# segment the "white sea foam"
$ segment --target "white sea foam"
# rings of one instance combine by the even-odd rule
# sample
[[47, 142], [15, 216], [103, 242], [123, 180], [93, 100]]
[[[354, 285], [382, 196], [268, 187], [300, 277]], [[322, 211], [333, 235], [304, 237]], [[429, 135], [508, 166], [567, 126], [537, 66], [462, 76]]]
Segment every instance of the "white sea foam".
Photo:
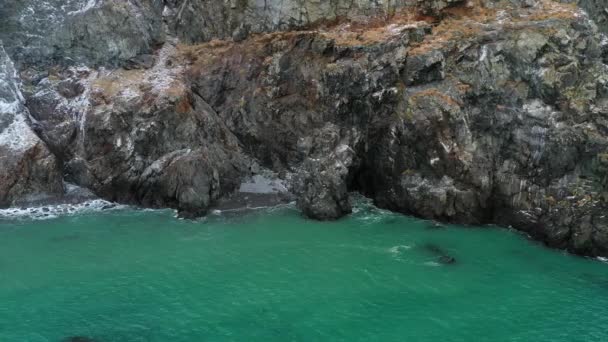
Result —
[[39, 220], [43, 220], [55, 218], [62, 216], [67, 216], [111, 210], [125, 209], [128, 206], [118, 205], [114, 203], [99, 199], [95, 199], [76, 204], [62, 204], [24, 208], [16, 208], [0, 209], [0, 219], [16, 219]]
[[388, 251], [392, 254], [396, 256], [399, 255], [405, 251], [410, 250], [411, 248], [411, 246], [407, 245], [397, 245], [397, 246], [390, 247]]
[[441, 264], [437, 262], [431, 261], [427, 261], [429, 262], [425, 262], [424, 265], [432, 267], [437, 267], [441, 266]]

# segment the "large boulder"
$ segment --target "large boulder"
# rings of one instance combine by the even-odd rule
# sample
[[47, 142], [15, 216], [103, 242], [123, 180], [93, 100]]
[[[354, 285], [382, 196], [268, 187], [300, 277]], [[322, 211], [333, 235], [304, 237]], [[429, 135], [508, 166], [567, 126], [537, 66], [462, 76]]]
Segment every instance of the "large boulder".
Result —
[[310, 138], [310, 143], [305, 137], [300, 145], [303, 153], [308, 156], [298, 170], [294, 184], [294, 189], [297, 196], [297, 206], [306, 216], [320, 220], [332, 220], [340, 218], [347, 214], [351, 213], [352, 209], [349, 198], [348, 179], [350, 172], [354, 169], [357, 162], [355, 150], [350, 146], [355, 146], [358, 139], [342, 133], [336, 125], [328, 124], [317, 132], [315, 136]]

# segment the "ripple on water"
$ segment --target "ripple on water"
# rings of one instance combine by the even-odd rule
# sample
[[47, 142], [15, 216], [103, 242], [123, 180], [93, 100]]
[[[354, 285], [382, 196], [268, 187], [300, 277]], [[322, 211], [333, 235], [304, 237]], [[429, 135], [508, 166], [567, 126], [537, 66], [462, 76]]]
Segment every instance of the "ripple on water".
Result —
[[[43, 341], [59, 342], [67, 338], [88, 338], [98, 342], [170, 341], [175, 342], [208, 341], [423, 341], [533, 341], [537, 342], [608, 341], [608, 274], [605, 263], [560, 253], [527, 241], [523, 236], [504, 229], [463, 229], [449, 225], [444, 229], [428, 229], [428, 222], [365, 207], [350, 216], [332, 223], [305, 220], [292, 206], [239, 214], [218, 213], [204, 220], [175, 220], [172, 211], [125, 210], [94, 211], [52, 220], [20, 220], [3, 223], [0, 249], [0, 342]], [[458, 259], [454, 267], [440, 263], [442, 255]]]

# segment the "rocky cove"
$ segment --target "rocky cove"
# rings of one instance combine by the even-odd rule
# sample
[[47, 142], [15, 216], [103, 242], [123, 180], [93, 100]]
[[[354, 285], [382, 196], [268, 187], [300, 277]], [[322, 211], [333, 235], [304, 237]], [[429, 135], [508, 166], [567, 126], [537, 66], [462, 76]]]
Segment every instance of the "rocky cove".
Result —
[[248, 198], [275, 203], [295, 199], [303, 214], [317, 220], [335, 220], [351, 212], [351, 192], [360, 192], [381, 208], [442, 222], [512, 226], [553, 247], [588, 256], [608, 256], [608, 45], [605, 9], [600, 1], [504, 0], [286, 1], [220, 0], [3, 0], [0, 9], [0, 151], [0, 207], [71, 201], [65, 184], [73, 184], [109, 201], [155, 208], [171, 207], [192, 218], [222, 206], [247, 205]]

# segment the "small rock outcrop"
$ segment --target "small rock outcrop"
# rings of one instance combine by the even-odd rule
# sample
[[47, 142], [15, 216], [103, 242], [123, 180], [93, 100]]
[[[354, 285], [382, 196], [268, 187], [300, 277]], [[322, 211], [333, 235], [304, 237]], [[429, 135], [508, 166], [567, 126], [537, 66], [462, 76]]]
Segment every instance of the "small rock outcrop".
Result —
[[321, 220], [328, 220], [337, 219], [351, 213], [352, 209], [349, 197], [348, 181], [349, 173], [354, 167], [356, 160], [356, 153], [351, 146], [356, 144], [357, 139], [352, 137], [343, 138], [339, 128], [331, 123], [324, 127], [313, 137], [309, 139], [305, 138], [300, 143], [300, 152], [307, 156], [297, 173], [294, 188], [294, 192], [298, 195], [297, 206], [302, 212], [309, 217]]

